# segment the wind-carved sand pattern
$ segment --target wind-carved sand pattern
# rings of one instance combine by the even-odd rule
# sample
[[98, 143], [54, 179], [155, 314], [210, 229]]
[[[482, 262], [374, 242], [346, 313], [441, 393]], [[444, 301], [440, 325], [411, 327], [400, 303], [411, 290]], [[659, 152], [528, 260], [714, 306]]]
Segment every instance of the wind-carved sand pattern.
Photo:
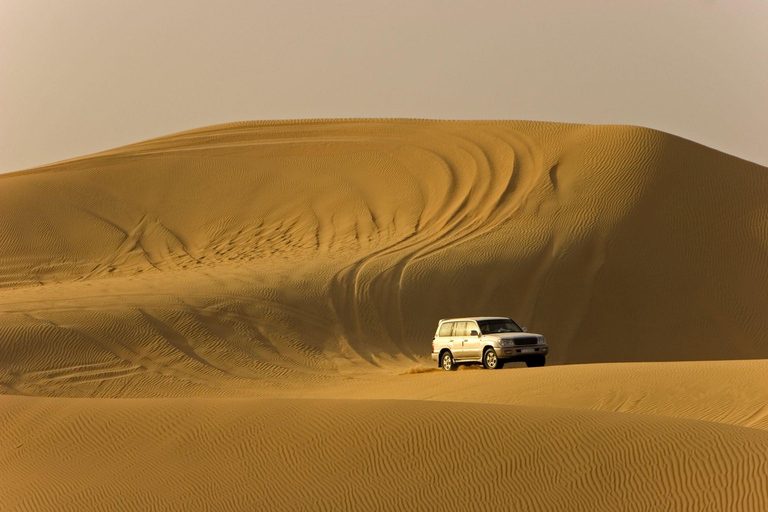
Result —
[[[191, 509], [370, 509], [523, 507], [532, 510], [768, 510], [768, 397], [767, 393], [768, 305], [768, 170], [671, 135], [638, 127], [521, 122], [454, 122], [415, 120], [311, 120], [230, 124], [189, 131], [32, 170], [0, 176], [0, 393], [0, 503], [0, 510]], [[485, 372], [427, 373], [429, 345], [438, 318], [478, 314], [509, 315], [548, 337], [552, 363], [605, 363]], [[512, 450], [500, 446], [507, 437], [527, 440]]]

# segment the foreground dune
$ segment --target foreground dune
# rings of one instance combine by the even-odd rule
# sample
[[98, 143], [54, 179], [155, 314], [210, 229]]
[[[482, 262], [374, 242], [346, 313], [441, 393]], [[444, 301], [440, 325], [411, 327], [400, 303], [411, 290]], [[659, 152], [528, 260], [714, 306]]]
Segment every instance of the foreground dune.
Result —
[[[670, 135], [636, 127], [520, 122], [450, 122], [403, 120], [339, 120], [233, 124], [194, 130], [32, 170], [0, 176], [0, 394], [0, 510], [172, 510], [490, 508], [505, 506], [533, 510], [768, 510], [768, 286], [768, 169]], [[438, 373], [429, 358], [431, 338], [439, 318], [475, 314], [511, 316], [549, 339], [551, 367]]]
[[2, 428], [0, 435], [0, 473], [6, 510], [340, 510], [482, 509], [547, 510], [722, 510], [761, 511], [768, 507], [768, 432], [704, 422], [612, 413], [461, 403], [358, 400], [180, 399], [67, 399], [0, 397]]

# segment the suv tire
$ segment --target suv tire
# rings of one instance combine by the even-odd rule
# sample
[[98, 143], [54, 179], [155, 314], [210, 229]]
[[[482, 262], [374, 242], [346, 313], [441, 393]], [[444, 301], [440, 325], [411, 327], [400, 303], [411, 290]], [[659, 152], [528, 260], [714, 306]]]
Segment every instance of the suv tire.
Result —
[[504, 364], [498, 357], [495, 351], [492, 348], [488, 348], [484, 351], [482, 360], [483, 366], [487, 369], [501, 369]]
[[458, 366], [455, 361], [450, 351], [445, 351], [441, 357], [441, 366], [444, 370], [449, 371], [453, 371], [457, 370]]
[[526, 365], [529, 367], [541, 367], [545, 365], [546, 357], [545, 359], [545, 356], [538, 355], [540, 356], [533, 356], [526, 359]]

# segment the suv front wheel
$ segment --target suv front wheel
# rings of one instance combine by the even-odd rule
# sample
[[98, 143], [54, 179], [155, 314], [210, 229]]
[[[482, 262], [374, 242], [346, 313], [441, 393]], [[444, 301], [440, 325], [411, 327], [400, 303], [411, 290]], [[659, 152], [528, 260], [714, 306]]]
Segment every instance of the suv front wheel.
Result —
[[443, 353], [441, 360], [441, 364], [442, 368], [446, 371], [453, 371], [457, 370], [458, 366], [455, 362], [454, 359], [449, 351]]
[[484, 353], [482, 361], [483, 365], [486, 369], [501, 369], [504, 364], [498, 357], [496, 353], [492, 348], [487, 348]]

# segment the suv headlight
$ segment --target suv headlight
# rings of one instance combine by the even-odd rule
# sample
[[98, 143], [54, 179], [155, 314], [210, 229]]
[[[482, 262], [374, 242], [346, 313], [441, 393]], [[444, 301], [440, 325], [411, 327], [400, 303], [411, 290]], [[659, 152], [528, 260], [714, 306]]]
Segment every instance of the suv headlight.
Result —
[[541, 336], [539, 339], [539, 344], [545, 344], [546, 342], [546, 341], [545, 337]]

